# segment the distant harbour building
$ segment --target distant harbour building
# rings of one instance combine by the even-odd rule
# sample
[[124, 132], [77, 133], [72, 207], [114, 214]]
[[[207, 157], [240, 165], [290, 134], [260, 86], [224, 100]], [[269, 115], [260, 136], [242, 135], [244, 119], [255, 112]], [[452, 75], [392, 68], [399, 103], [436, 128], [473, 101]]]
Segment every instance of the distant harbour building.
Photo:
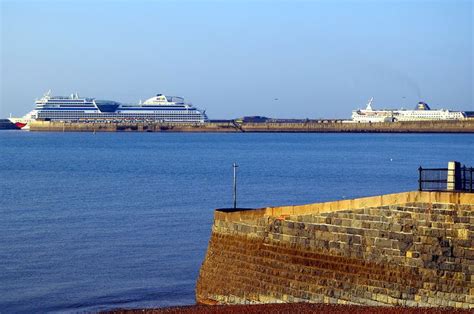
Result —
[[246, 116], [239, 118], [235, 119], [235, 122], [240, 123], [264, 123], [269, 121], [272, 119], [262, 116]]
[[22, 118], [15, 118], [9, 117], [11, 121], [21, 128], [28, 128], [30, 122], [35, 120], [48, 121], [79, 122], [159, 122], [182, 123], [203, 123], [208, 121], [205, 111], [199, 109], [184, 101], [183, 97], [171, 96], [166, 96], [162, 94], [158, 94], [138, 104], [122, 104], [116, 101], [104, 100], [99, 100], [92, 98], [80, 97], [77, 93], [69, 96], [53, 96], [49, 90], [41, 99], [35, 101], [35, 109], [30, 112]]
[[372, 107], [373, 98], [371, 98], [367, 104], [366, 109], [360, 109], [352, 111], [352, 122], [367, 123], [387, 122], [408, 121], [429, 121], [452, 120], [463, 120], [467, 118], [465, 112], [446, 110], [448, 109], [431, 109], [425, 102], [419, 102], [417, 106], [414, 110], [400, 109], [390, 109], [374, 110]]

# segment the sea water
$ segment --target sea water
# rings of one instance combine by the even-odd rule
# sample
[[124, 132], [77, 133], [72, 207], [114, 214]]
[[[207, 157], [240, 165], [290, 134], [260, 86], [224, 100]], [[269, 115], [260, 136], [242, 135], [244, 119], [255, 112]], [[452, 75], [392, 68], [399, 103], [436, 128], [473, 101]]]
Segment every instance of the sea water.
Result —
[[209, 239], [214, 209], [232, 206], [232, 163], [237, 162], [237, 206], [254, 208], [291, 204], [301, 204], [417, 190], [418, 167], [446, 167], [449, 160], [456, 160], [474, 166], [474, 135], [458, 134], [200, 134], [185, 133], [42, 133], [4, 130], [0, 134], [0, 312], [91, 311], [121, 308], [143, 308], [193, 304], [195, 284]]

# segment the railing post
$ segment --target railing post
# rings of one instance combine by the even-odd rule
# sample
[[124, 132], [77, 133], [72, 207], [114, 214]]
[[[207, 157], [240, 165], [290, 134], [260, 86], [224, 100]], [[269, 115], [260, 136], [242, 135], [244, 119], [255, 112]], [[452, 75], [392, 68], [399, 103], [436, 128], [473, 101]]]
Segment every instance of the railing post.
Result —
[[470, 176], [471, 177], [469, 181], [470, 181], [469, 188], [469, 192], [472, 192], [472, 171], [474, 168], [471, 167], [470, 171], [471, 170], [470, 172], [469, 170]]
[[422, 170], [423, 170], [421, 166], [418, 168], [419, 174], [419, 178], [418, 180], [419, 186], [418, 190], [421, 191], [422, 191]]
[[461, 184], [462, 182], [460, 173], [461, 171], [460, 163], [456, 161], [451, 161], [448, 163], [447, 184], [447, 190], [449, 191], [453, 191], [460, 190], [461, 188]]
[[233, 166], [233, 207], [234, 209], [237, 208], [237, 177], [236, 170], [238, 166], [234, 161]]
[[466, 190], [466, 192], [468, 188], [467, 186], [466, 171], [466, 167], [464, 164], [461, 169], [462, 175], [461, 186], [461, 190]]

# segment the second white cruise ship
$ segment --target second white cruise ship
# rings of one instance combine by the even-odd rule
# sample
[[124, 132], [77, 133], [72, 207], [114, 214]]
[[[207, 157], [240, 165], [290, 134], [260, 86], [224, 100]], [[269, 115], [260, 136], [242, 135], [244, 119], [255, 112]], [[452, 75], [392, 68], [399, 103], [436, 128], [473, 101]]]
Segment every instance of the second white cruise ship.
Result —
[[465, 113], [458, 111], [453, 111], [445, 109], [431, 109], [425, 102], [419, 102], [415, 110], [397, 109], [388, 109], [376, 110], [372, 108], [373, 97], [371, 98], [367, 104], [366, 109], [359, 109], [352, 112], [352, 122], [366, 123], [383, 122], [412, 121], [422, 121], [445, 120], [462, 120], [466, 118]]
[[118, 122], [125, 122], [129, 121], [138, 122], [160, 122], [183, 123], [204, 123], [208, 121], [205, 111], [199, 109], [184, 101], [183, 97], [170, 96], [166, 96], [162, 94], [158, 94], [138, 104], [122, 104], [116, 101], [104, 100], [98, 100], [91, 98], [79, 97], [78, 93], [67, 96], [53, 96], [49, 90], [43, 97], [35, 102], [35, 109], [30, 112], [22, 118], [10, 118], [11, 121], [21, 128], [27, 128], [30, 121], [34, 120], [53, 121], [82, 122], [91, 121]]

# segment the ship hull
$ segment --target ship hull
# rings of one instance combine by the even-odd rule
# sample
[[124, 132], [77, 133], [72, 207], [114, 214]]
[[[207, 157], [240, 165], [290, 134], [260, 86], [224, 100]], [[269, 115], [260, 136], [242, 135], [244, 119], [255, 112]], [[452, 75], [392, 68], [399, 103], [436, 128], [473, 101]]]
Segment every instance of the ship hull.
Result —
[[27, 130], [28, 130], [30, 126], [29, 123], [31, 121], [21, 118], [9, 118], [10, 122], [12, 122], [18, 129]]

